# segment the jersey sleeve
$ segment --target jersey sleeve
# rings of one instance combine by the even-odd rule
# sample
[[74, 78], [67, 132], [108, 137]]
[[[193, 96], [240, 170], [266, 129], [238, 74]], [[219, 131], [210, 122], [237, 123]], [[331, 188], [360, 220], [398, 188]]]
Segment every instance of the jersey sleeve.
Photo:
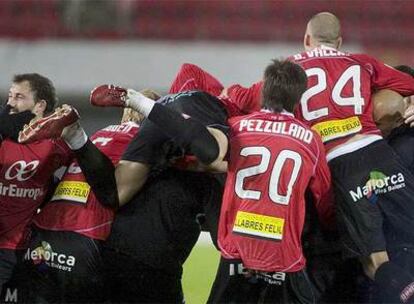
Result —
[[397, 70], [392, 67], [380, 62], [374, 58], [366, 55], [358, 55], [359, 61], [364, 63], [362, 65], [371, 73], [372, 85], [373, 89], [377, 90], [384, 89], [389, 89], [399, 93], [404, 96], [414, 95], [414, 78], [406, 73], [401, 72]]
[[67, 166], [73, 159], [75, 155], [74, 153], [69, 147], [61, 138], [55, 140], [56, 150], [59, 155], [60, 165], [63, 166]]
[[317, 141], [319, 151], [314, 173], [312, 177], [310, 182], [309, 187], [313, 195], [314, 199], [315, 206], [318, 213], [319, 218], [321, 222], [324, 227], [334, 227], [335, 220], [334, 207], [334, 198], [330, 171], [326, 159], [326, 157], [323, 146], [318, 134], [314, 134]]
[[262, 82], [258, 82], [247, 88], [243, 87], [237, 84], [230, 86], [227, 90], [227, 94], [230, 100], [237, 105], [237, 106], [243, 113], [247, 114], [256, 111], [260, 110], [261, 106], [261, 98]]

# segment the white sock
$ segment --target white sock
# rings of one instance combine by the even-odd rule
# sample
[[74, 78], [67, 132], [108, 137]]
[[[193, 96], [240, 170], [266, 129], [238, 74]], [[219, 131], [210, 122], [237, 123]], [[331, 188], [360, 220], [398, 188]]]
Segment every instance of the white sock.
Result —
[[127, 92], [126, 105], [136, 111], [142, 113], [145, 117], [149, 117], [148, 116], [155, 104], [155, 101], [132, 89], [128, 89]]
[[81, 126], [77, 121], [76, 123], [64, 128], [61, 136], [70, 148], [72, 150], [77, 150], [83, 147], [86, 143], [88, 139], [87, 135]]

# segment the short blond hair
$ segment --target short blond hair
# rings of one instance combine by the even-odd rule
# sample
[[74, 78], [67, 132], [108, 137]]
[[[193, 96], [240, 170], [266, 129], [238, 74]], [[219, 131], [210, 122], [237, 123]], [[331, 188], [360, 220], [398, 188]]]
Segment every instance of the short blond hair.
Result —
[[[130, 108], [125, 108], [121, 119], [121, 123], [130, 122], [141, 123], [142, 121], [145, 117], [140, 113]], [[149, 98], [153, 100], [158, 100], [162, 96], [158, 93], [150, 89], [144, 89], [140, 91], [140, 93]]]

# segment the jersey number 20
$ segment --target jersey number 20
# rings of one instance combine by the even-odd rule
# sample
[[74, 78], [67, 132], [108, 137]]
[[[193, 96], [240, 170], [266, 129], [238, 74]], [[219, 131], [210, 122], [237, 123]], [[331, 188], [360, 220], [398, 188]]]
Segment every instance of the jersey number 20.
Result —
[[[268, 181], [260, 181], [268, 183], [268, 194], [271, 201], [278, 204], [287, 205], [289, 204], [289, 200], [302, 163], [302, 159], [299, 153], [291, 150], [282, 150], [278, 155], [271, 169], [272, 170]], [[260, 164], [242, 169], [236, 173], [235, 192], [240, 198], [245, 199], [259, 200], [262, 196], [261, 191], [252, 189], [246, 189], [244, 183], [246, 178], [260, 175], [266, 173], [269, 169], [271, 156], [271, 152], [268, 148], [261, 146], [253, 146], [249, 147], [246, 147], [241, 150], [240, 155], [246, 157], [255, 155], [256, 156], [261, 156]], [[278, 192], [281, 174], [290, 174], [290, 178], [287, 187], [287, 192], [283, 194]], [[285, 163], [288, 159], [293, 161], [293, 167], [292, 172], [283, 172]]]

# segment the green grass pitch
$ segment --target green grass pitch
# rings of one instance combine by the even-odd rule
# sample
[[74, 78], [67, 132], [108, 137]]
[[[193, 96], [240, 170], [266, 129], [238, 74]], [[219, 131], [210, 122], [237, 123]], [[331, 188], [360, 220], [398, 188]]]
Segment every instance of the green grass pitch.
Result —
[[199, 244], [194, 247], [189, 257], [184, 265], [183, 282], [183, 287], [185, 299], [187, 304], [202, 304], [206, 303], [212, 284], [214, 280], [219, 260], [219, 252], [215, 249], [213, 245]]

